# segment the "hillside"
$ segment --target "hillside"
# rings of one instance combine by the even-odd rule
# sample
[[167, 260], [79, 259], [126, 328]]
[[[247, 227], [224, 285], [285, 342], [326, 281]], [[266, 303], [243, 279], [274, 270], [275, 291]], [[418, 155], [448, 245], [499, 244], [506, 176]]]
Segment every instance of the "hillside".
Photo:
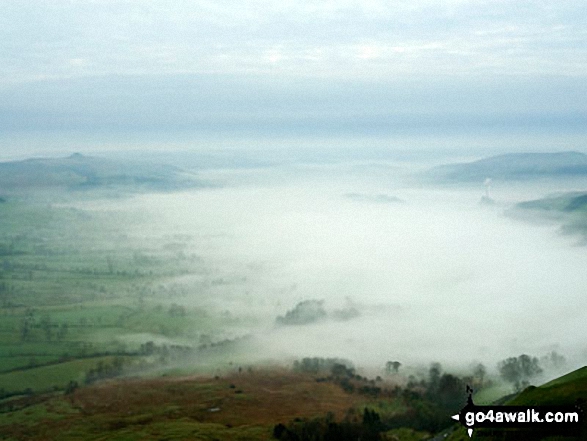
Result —
[[587, 213], [587, 192], [571, 192], [535, 200], [522, 202], [517, 204], [515, 208], [526, 210], [547, 211], [552, 212], [571, 213], [580, 212]]
[[587, 192], [568, 192], [535, 200], [520, 202], [506, 213], [513, 218], [532, 221], [541, 220], [553, 221], [561, 225], [561, 233], [568, 234], [579, 235], [587, 240]]
[[[366, 439], [415, 441], [430, 440], [464, 441], [469, 439], [463, 427], [458, 424], [432, 438], [429, 433], [407, 427], [384, 429], [384, 421], [419, 425], [418, 421], [431, 417], [425, 401], [410, 399], [410, 394], [398, 393], [393, 384], [379, 382], [377, 390], [366, 387], [372, 382], [359, 376], [351, 380], [356, 387], [351, 390], [343, 377], [329, 377], [277, 368], [234, 370], [223, 375], [117, 379], [80, 387], [61, 393], [27, 396], [0, 401], [0, 439], [103, 439], [148, 440], [153, 439], [234, 440], [295, 440], [293, 429], [305, 434], [300, 439], [344, 439], [317, 435], [319, 428], [338, 426], [340, 430], [361, 430]], [[575, 404], [576, 400], [587, 397], [587, 366], [539, 387], [529, 387], [505, 405], [530, 406]], [[497, 440], [524, 439], [520, 432], [488, 433], [478, 428], [472, 439]], [[550, 437], [543, 440], [566, 440], [577, 439]]]
[[128, 188], [145, 188], [159, 190], [167, 190], [197, 185], [195, 176], [172, 166], [154, 164], [140, 161], [126, 162], [118, 161], [75, 153], [67, 158], [38, 158], [0, 163], [0, 187], [5, 191], [19, 191], [46, 188], [88, 189], [112, 186], [120, 186]]
[[[583, 382], [587, 387], [587, 366], [583, 366], [585, 367], [580, 368], [565, 375], [550, 381], [539, 387], [542, 389], [549, 388], [555, 386], [565, 384], [574, 384], [574, 382]], [[587, 399], [587, 396], [582, 397]]]
[[574, 404], [576, 400], [582, 399], [587, 401], [587, 366], [581, 368], [538, 387], [529, 387], [506, 404], [511, 405], [565, 405]]
[[[361, 419], [364, 406], [374, 406], [382, 415], [404, 410], [400, 399], [390, 400], [386, 407], [380, 407], [384, 392], [379, 399], [360, 393], [351, 393], [332, 381], [317, 381], [315, 375], [276, 369], [250, 370], [212, 377], [163, 377], [151, 379], [131, 379], [106, 382], [76, 389], [65, 394], [40, 395], [0, 402], [0, 439], [28, 439], [33, 440], [56, 439], [68, 440], [91, 439], [150, 440], [170, 439], [211, 440], [272, 440], [276, 424], [320, 418], [340, 421], [345, 418]], [[404, 428], [404, 432], [414, 432]]]
[[425, 179], [440, 183], [463, 182], [482, 182], [488, 178], [496, 180], [526, 180], [540, 178], [564, 178], [582, 176], [587, 176], [587, 154], [572, 152], [548, 153], [519, 153], [505, 154], [482, 159], [473, 162], [448, 164], [437, 166], [427, 171], [424, 176]]

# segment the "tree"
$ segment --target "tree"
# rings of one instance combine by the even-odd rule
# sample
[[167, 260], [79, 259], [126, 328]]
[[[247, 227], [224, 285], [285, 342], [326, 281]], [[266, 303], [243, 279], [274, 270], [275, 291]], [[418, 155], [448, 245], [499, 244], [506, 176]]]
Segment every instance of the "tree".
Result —
[[438, 389], [438, 387], [442, 370], [440, 363], [436, 362], [431, 364], [429, 371], [429, 382], [428, 389], [430, 393], [435, 394]]
[[[1, 283], [0, 284], [0, 298], [1, 306], [5, 308], [8, 304], [9, 292], [9, 286], [7, 283], [3, 282]], [[0, 274], [0, 278], [2, 278], [1, 276]]]
[[443, 374], [440, 378], [438, 384], [437, 397], [437, 401], [439, 405], [446, 409], [449, 409], [454, 412], [466, 404], [466, 387], [463, 381], [459, 378], [450, 374]]
[[170, 306], [168, 312], [171, 317], [184, 317], [186, 314], [186, 310], [184, 306], [178, 305], [174, 303]]
[[381, 422], [380, 415], [374, 410], [373, 410], [366, 407], [364, 408], [362, 424], [365, 426], [376, 429], [381, 429]]
[[486, 368], [482, 363], [478, 363], [474, 368], [473, 371], [473, 375], [475, 379], [478, 383], [479, 387], [482, 387], [486, 373]]
[[22, 341], [26, 341], [30, 335], [31, 329], [34, 324], [34, 318], [35, 310], [32, 308], [27, 308], [25, 311], [25, 315], [21, 324], [20, 333]]
[[401, 363], [397, 361], [387, 361], [386, 364], [385, 370], [387, 374], [396, 373], [400, 372], [399, 371], [399, 367], [401, 366]]
[[555, 351], [551, 351], [550, 353], [540, 358], [540, 362], [548, 368], [558, 370], [562, 369], [566, 365], [566, 358]]
[[65, 392], [66, 395], [69, 395], [73, 393], [79, 386], [79, 384], [75, 381], [71, 380], [66, 387]]
[[141, 344], [140, 351], [142, 354], [147, 355], [151, 355], [155, 352], [156, 348], [156, 347], [153, 341], [149, 341], [144, 344]]
[[281, 423], [280, 423], [275, 426], [274, 425], [273, 433], [273, 437], [276, 439], [281, 439], [282, 436], [287, 430], [286, 426]]
[[57, 332], [57, 339], [60, 341], [62, 341], [66, 336], [68, 332], [68, 324], [66, 323], [62, 323]]
[[539, 360], [535, 357], [531, 357], [525, 354], [523, 354], [518, 357], [511, 357], [501, 361], [498, 365], [500, 375], [504, 380], [513, 384], [515, 390], [519, 391], [528, 386], [532, 378], [543, 372], [539, 364]]
[[335, 363], [331, 368], [331, 374], [335, 377], [342, 377], [349, 376], [353, 375], [353, 371], [352, 369], [348, 369], [347, 366], [341, 363]]
[[324, 301], [312, 300], [304, 300], [306, 301], [299, 302], [293, 309], [286, 312], [285, 316], [278, 316], [276, 319], [276, 323], [280, 325], [304, 325], [319, 321], [325, 318], [327, 314], [323, 306]]
[[22, 320], [20, 329], [20, 333], [21, 341], [26, 341], [28, 338], [30, 334], [30, 324], [29, 320], [26, 318]]
[[108, 270], [109, 275], [114, 273], [114, 265], [111, 257], [109, 256], [107, 256], [106, 258]]
[[49, 315], [45, 314], [41, 319], [40, 321], [40, 325], [44, 332], [47, 341], [51, 341], [52, 339], [52, 325], [51, 320]]

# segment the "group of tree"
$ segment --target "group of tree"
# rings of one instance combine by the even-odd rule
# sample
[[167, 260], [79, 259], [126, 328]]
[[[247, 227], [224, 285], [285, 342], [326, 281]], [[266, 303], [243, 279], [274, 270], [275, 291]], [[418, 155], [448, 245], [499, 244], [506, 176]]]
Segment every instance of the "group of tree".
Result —
[[173, 303], [170, 307], [168, 311], [169, 315], [172, 317], [182, 317], [186, 316], [186, 308], [183, 306]]
[[[462, 377], [444, 372], [440, 363], [431, 363], [427, 376], [418, 380], [413, 376], [405, 388], [395, 387], [392, 396], [402, 401], [407, 410], [403, 412], [383, 417], [373, 410], [365, 408], [361, 419], [347, 417], [339, 422], [334, 421], [333, 416], [308, 420], [297, 419], [287, 424], [279, 424], [274, 427], [273, 435], [276, 440], [292, 441], [367, 440], [377, 440], [386, 439], [384, 432], [403, 427], [435, 433], [452, 424], [449, 416], [458, 412], [467, 403], [467, 386], [480, 388], [487, 384], [487, 369], [481, 362], [472, 366], [472, 374]], [[552, 353], [541, 359], [524, 354], [517, 357], [510, 357], [498, 363], [498, 370], [503, 379], [513, 384], [517, 392], [526, 386], [543, 372], [539, 362], [546, 362], [560, 367], [564, 362], [564, 358], [556, 353]], [[349, 393], [362, 392], [355, 385], [355, 378], [366, 380], [356, 374], [353, 368], [334, 359], [306, 358], [295, 363], [294, 368], [299, 371], [314, 373], [323, 372], [327, 366], [332, 374], [324, 380], [336, 381]], [[391, 374], [398, 371], [402, 363], [390, 361], [385, 364], [385, 372]]]
[[148, 341], [140, 345], [138, 353], [139, 355], [148, 356], [155, 356], [157, 363], [165, 364], [171, 360], [178, 360], [186, 357], [193, 353], [193, 348], [186, 346], [161, 344], [163, 345], [157, 345], [152, 341]]
[[46, 341], [52, 341], [54, 338], [60, 341], [64, 340], [68, 333], [69, 329], [69, 325], [65, 323], [58, 324], [52, 321], [50, 316], [47, 314], [43, 315], [40, 320], [37, 321], [35, 317], [36, 311], [32, 308], [27, 308], [20, 325], [20, 335], [21, 341], [29, 341], [32, 337], [32, 330], [38, 328], [42, 333]]
[[27, 341], [30, 337], [32, 329], [35, 323], [35, 310], [32, 308], [26, 308], [24, 316], [20, 328], [20, 337], [22, 341]]
[[[10, 298], [11, 295], [14, 291], [14, 286], [5, 282], [0, 282], [0, 307], [4, 307], [2, 308], [8, 307], [11, 305]], [[0, 279], [2, 278], [0, 274]]]
[[453, 374], [442, 372], [442, 366], [438, 363], [432, 363], [429, 369], [428, 381], [425, 384], [425, 397], [441, 409], [449, 413], [459, 411], [466, 403], [466, 381]]
[[401, 365], [402, 364], [398, 361], [387, 361], [385, 366], [385, 370], [386, 374], [390, 374], [394, 373], [395, 374], [399, 373], [399, 369]]
[[[416, 430], [433, 433], [451, 424], [450, 416], [456, 413], [466, 404], [467, 392], [466, 388], [472, 377], [462, 378], [450, 373], [444, 373], [439, 363], [434, 363], [430, 366], [427, 377], [417, 380], [414, 376], [405, 388], [395, 385], [392, 389], [386, 388], [384, 383], [377, 384], [377, 380], [370, 380], [357, 374], [354, 369], [339, 363], [326, 363], [328, 359], [308, 358], [294, 364], [298, 369], [313, 373], [320, 372], [323, 366], [330, 364], [330, 376], [316, 379], [319, 381], [331, 381], [339, 385], [348, 393], [355, 393], [382, 400], [387, 399], [400, 400], [406, 408], [405, 412], [387, 416], [383, 418], [367, 412], [360, 424], [355, 421], [343, 421], [339, 423], [319, 424], [316, 420], [300, 422], [281, 428], [276, 435], [276, 439], [293, 440], [313, 439], [317, 440], [340, 439], [363, 439], [379, 439], [372, 432], [369, 436], [365, 431], [365, 423], [377, 421], [377, 424], [369, 424], [370, 429], [377, 428], [378, 432], [406, 427]], [[394, 372], [394, 362], [389, 362], [388, 367], [389, 371]], [[477, 368], [479, 375], [484, 375], [484, 369]]]
[[124, 363], [124, 359], [121, 357], [114, 357], [110, 363], [105, 362], [101, 360], [95, 367], [89, 370], [86, 374], [84, 381], [85, 384], [91, 384], [99, 380], [114, 378], [121, 375], [123, 371]]
[[381, 439], [380, 434], [385, 428], [378, 413], [373, 410], [368, 408], [364, 408], [361, 421], [355, 421], [349, 418], [337, 423], [331, 413], [324, 418], [306, 419], [296, 419], [287, 425], [281, 423], [275, 426], [273, 432], [273, 438], [283, 441], [354, 441], [358, 440], [367, 441], [377, 441]]
[[323, 306], [324, 301], [312, 300], [307, 300], [298, 303], [294, 308], [286, 312], [285, 316], [278, 316], [275, 322], [279, 325], [303, 325], [313, 323], [326, 318], [327, 314]]
[[332, 373], [333, 368], [336, 366], [340, 371], [341, 366], [345, 369], [353, 369], [353, 365], [350, 361], [338, 358], [308, 357], [306, 357], [301, 360], [295, 360], [293, 366], [294, 371], [307, 373], [318, 374]]
[[516, 392], [518, 392], [529, 386], [531, 380], [543, 372], [543, 369], [540, 367], [538, 358], [523, 354], [517, 357], [511, 357], [501, 361], [498, 365], [500, 376], [506, 381], [512, 384]]

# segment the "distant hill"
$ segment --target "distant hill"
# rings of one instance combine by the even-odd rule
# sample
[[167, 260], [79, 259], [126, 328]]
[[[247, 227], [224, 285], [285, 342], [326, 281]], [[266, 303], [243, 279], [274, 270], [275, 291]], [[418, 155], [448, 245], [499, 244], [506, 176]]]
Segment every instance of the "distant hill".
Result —
[[555, 196], [534, 200], [517, 203], [516, 208], [520, 209], [529, 210], [549, 211], [566, 213], [587, 212], [587, 192], [571, 192]]
[[582, 236], [582, 243], [587, 245], [587, 191], [581, 192], [568, 192], [539, 199], [521, 202], [517, 204], [505, 213], [513, 218], [532, 221], [553, 221], [561, 225], [560, 232], [567, 234], [578, 235]]
[[468, 163], [460, 163], [441, 165], [428, 170], [425, 174], [425, 178], [437, 182], [483, 182], [488, 178], [500, 180], [524, 180], [548, 177], [552, 178], [563, 177], [587, 176], [587, 154], [572, 152], [548, 153], [514, 153], [495, 156]]
[[155, 164], [138, 161], [128, 162], [118, 161], [75, 153], [67, 158], [38, 158], [0, 163], [0, 188], [7, 190], [23, 190], [52, 187], [63, 187], [71, 189], [88, 189], [109, 186], [118, 186], [167, 190], [197, 185], [195, 176], [173, 166]]

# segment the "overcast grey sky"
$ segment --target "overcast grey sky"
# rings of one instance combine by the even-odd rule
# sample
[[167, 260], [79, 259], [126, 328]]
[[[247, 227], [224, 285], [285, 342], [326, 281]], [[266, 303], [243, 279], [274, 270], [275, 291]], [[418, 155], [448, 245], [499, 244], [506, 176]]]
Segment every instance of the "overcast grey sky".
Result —
[[583, 141], [587, 119], [587, 4], [582, 1], [505, 0], [313, 1], [152, 1], [2, 0], [0, 8], [0, 149], [12, 148], [31, 134], [85, 134], [95, 141], [106, 134], [186, 133], [218, 137], [383, 137], [401, 134], [492, 134], [505, 132], [523, 136], [571, 137]]

